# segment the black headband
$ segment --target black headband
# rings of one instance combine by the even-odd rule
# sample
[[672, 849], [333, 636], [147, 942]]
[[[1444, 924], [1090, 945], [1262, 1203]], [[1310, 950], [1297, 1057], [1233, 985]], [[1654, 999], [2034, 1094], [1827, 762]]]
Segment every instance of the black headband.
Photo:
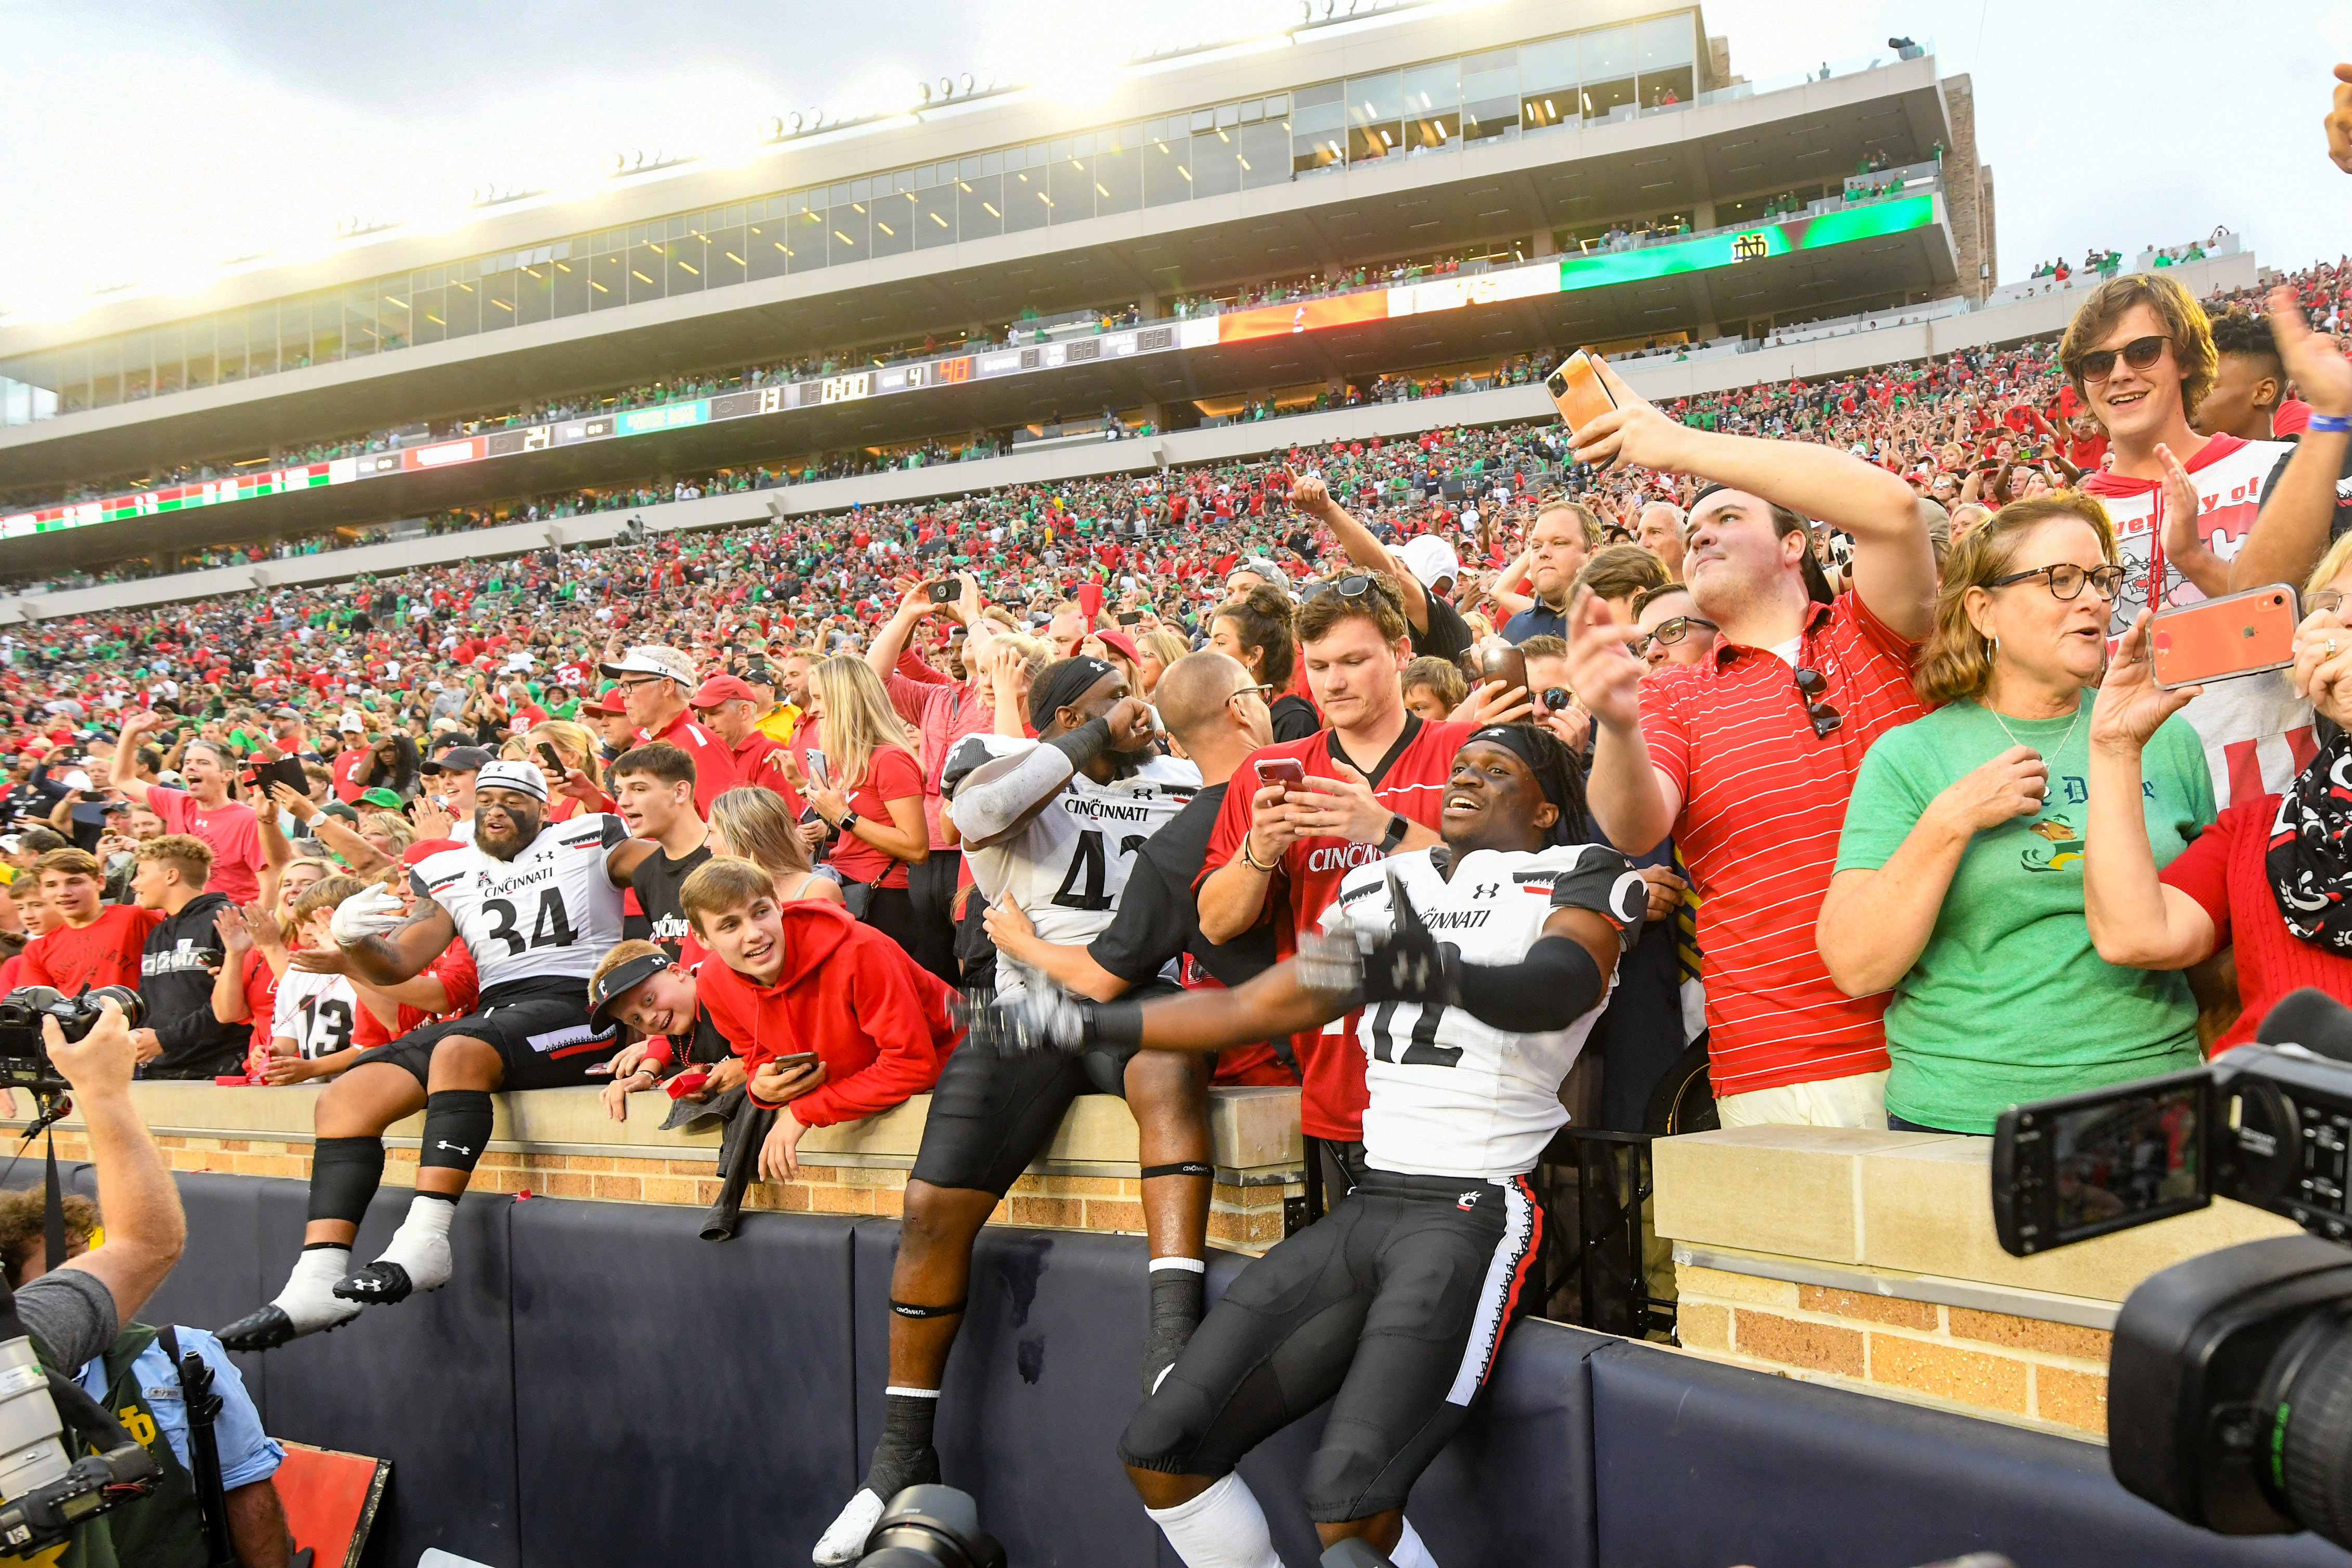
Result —
[[1043, 730], [1060, 708], [1077, 699], [1106, 676], [1118, 673], [1114, 665], [1088, 655], [1077, 655], [1049, 665], [1037, 678], [1030, 696], [1029, 717], [1032, 727]]
[[[1577, 804], [1568, 797], [1568, 783], [1561, 772], [1559, 754], [1548, 754], [1534, 726], [1515, 724], [1489, 726], [1475, 731], [1462, 743], [1486, 742], [1511, 751], [1521, 759], [1544, 798], [1557, 808], [1558, 820], [1548, 836], [1559, 842], [1582, 813]], [[1558, 753], [1564, 753], [1565, 748], [1555, 744]]]

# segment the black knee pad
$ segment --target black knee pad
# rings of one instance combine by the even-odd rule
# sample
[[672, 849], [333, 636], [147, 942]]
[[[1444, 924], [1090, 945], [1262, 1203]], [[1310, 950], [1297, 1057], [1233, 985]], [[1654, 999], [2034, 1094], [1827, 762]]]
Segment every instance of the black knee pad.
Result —
[[357, 1224], [362, 1220], [381, 1183], [386, 1154], [379, 1137], [318, 1138], [315, 1142], [308, 1215], [310, 1220], [332, 1220]]
[[450, 1168], [471, 1172], [485, 1150], [495, 1121], [489, 1092], [476, 1090], [444, 1090], [428, 1093], [421, 1142], [420, 1168]]
[[1195, 1455], [1213, 1416], [1206, 1395], [1198, 1389], [1171, 1376], [1138, 1408], [1118, 1442], [1121, 1463], [1133, 1468], [1162, 1473], [1222, 1476], [1231, 1466], [1210, 1466]]

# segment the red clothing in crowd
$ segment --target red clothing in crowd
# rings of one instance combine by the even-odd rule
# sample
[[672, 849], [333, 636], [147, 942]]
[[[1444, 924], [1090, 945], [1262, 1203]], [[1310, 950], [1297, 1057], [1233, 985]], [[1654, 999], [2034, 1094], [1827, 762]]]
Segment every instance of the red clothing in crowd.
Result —
[[786, 768], [790, 757], [784, 747], [754, 728], [741, 744], [732, 749], [730, 760], [735, 771], [737, 787], [760, 787], [779, 794], [788, 803], [796, 818], [804, 809], [804, 803], [789, 782]]
[[364, 1002], [357, 1010], [352, 1035], [353, 1048], [362, 1049], [383, 1045], [436, 1018], [460, 1018], [473, 1011], [479, 999], [478, 978], [476, 964], [462, 939], [456, 939], [420, 976], [439, 980], [446, 992], [448, 1007], [437, 1014], [406, 1004], [398, 1005], [394, 1027], [388, 1030]]
[[2235, 948], [2238, 984], [2244, 1009], [2237, 1021], [2214, 1043], [2215, 1052], [2252, 1041], [2262, 1020], [2275, 1004], [2294, 989], [2313, 986], [2338, 998], [2352, 997], [2352, 961], [2290, 936], [2285, 927], [2264, 862], [2282, 797], [2270, 793], [2223, 809], [2213, 824], [2158, 873], [2160, 882], [2189, 894], [2215, 925], [2214, 951]]
[[826, 1068], [825, 1082], [790, 1103], [794, 1117], [805, 1126], [821, 1126], [872, 1115], [931, 1089], [961, 1033], [948, 1013], [952, 993], [946, 984], [919, 967], [894, 941], [827, 902], [805, 900], [782, 904], [785, 962], [774, 986], [760, 986], [713, 956], [697, 969], [697, 1000], [754, 1076], [772, 1058], [814, 1050]]
[[737, 783], [733, 758], [727, 746], [687, 712], [682, 712], [658, 736], [641, 728], [636, 733], [639, 742], [663, 741], [677, 747], [694, 762], [696, 775], [695, 798], [698, 814], [708, 821], [710, 802]]
[[[912, 754], [902, 747], [889, 747], [877, 752], [869, 759], [865, 779], [856, 789], [845, 792], [851, 809], [859, 817], [887, 827], [896, 825], [887, 803], [898, 800], [922, 797], [922, 774]], [[853, 832], [840, 835], [825, 857], [845, 880], [902, 889], [908, 884], [908, 862], [894, 857]], [[835, 788], [838, 789], [838, 759], [831, 758]]]
[[49, 986], [69, 996], [84, 988], [115, 985], [140, 988], [142, 946], [149, 931], [163, 918], [160, 912], [131, 905], [108, 905], [96, 920], [86, 926], [63, 926], [30, 942], [24, 951], [20, 985]]
[[[1717, 1096], [1880, 1071], [1888, 1066], [1883, 1022], [1888, 994], [1850, 998], [1835, 987], [1818, 951], [1814, 927], [1834, 866], [1841, 827], [1864, 755], [1878, 736], [1927, 712], [1909, 684], [1917, 647], [1894, 633], [1852, 592], [1811, 609], [1794, 666], [1774, 653], [1722, 641], [1706, 663], [1656, 670], [1641, 683], [1641, 722], [1652, 764], [1674, 781], [1685, 799], [1674, 836], [1701, 894], [1696, 935], [1703, 959], [1712, 1079]], [[1821, 700], [1842, 716], [1842, 726], [1817, 737], [1793, 679], [1795, 666], [1817, 670], [1829, 683]]]
[[194, 835], [213, 850], [214, 859], [205, 891], [223, 893], [241, 906], [258, 898], [261, 873], [266, 867], [259, 839], [257, 820], [252, 808], [232, 800], [214, 808], [200, 807], [190, 793], [166, 786], [149, 785], [147, 804], [163, 821], [167, 833]]
[[[1271, 878], [1261, 919], [1274, 919], [1278, 956], [1286, 958], [1296, 951], [1296, 932], [1316, 929], [1349, 869], [1384, 859], [1379, 847], [1326, 835], [1296, 839], [1286, 850], [1280, 870]], [[1361, 1140], [1361, 1116], [1368, 1101], [1362, 1051], [1354, 1036], [1356, 1014], [1328, 1028], [1346, 1032], [1294, 1037], [1294, 1051], [1302, 1069], [1301, 1125], [1307, 1135], [1343, 1141]], [[1434, 831], [1439, 826], [1444, 791], [1454, 754], [1476, 726], [1449, 721], [1431, 723], [1409, 715], [1403, 733], [1368, 777], [1375, 796], [1387, 808]], [[1280, 743], [1255, 751], [1234, 775], [1211, 836], [1207, 861], [1194, 886], [1238, 855], [1251, 821], [1251, 803], [1258, 787], [1255, 765], [1262, 758], [1291, 758], [1303, 761], [1307, 778], [1339, 778], [1336, 735], [1324, 730], [1300, 740]]]
[[994, 723], [992, 701], [982, 692], [947, 677], [925, 664], [910, 650], [903, 653], [886, 685], [894, 708], [900, 717], [917, 726], [921, 737], [923, 807], [932, 851], [936, 852], [953, 847], [941, 821], [941, 786], [946, 760], [957, 742], [970, 735], [990, 733]]

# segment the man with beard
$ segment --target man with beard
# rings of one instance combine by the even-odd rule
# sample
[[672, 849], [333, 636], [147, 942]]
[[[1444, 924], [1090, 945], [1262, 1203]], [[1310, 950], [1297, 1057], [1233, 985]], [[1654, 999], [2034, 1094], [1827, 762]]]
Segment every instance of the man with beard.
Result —
[[[452, 1269], [448, 1226], [492, 1130], [491, 1092], [583, 1084], [619, 1042], [615, 1029], [593, 1022], [585, 1000], [588, 977], [622, 936], [622, 889], [648, 847], [630, 840], [620, 818], [595, 812], [549, 824], [545, 779], [535, 764], [497, 760], [479, 770], [474, 842], [427, 856], [411, 872], [416, 907], [404, 919], [396, 896], [379, 886], [338, 906], [332, 925], [336, 949], [298, 955], [299, 968], [342, 971], [380, 990], [402, 984], [425, 969], [456, 939], [463, 940], [478, 970], [481, 996], [474, 1014], [418, 1027], [346, 1071], [318, 1101], [316, 1151], [304, 1249], [285, 1289], [269, 1303], [221, 1331], [230, 1349], [262, 1350], [349, 1322], [367, 1303], [391, 1303], [446, 1283]], [[422, 1108], [425, 1114], [415, 1196], [407, 1218], [379, 1260], [351, 1273], [350, 1246], [383, 1176], [383, 1129]]]

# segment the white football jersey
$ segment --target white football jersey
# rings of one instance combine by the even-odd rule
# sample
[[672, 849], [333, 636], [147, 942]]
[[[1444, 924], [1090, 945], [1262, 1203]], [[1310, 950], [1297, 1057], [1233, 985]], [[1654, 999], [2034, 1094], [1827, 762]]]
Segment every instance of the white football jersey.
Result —
[[413, 868], [412, 883], [419, 896], [431, 899], [447, 912], [477, 966], [482, 994], [511, 981], [554, 977], [585, 979], [623, 935], [623, 890], [612, 884], [606, 867], [606, 852], [629, 837], [618, 816], [590, 813], [543, 825], [538, 837], [512, 861], [502, 861], [472, 845], [432, 854]]
[[[1192, 762], [1156, 755], [1145, 760], [1136, 772], [1106, 786], [1078, 773], [1018, 834], [996, 845], [965, 852], [976, 888], [992, 905], [1009, 897], [1027, 915], [1041, 940], [1058, 945], [1085, 946], [1110, 925], [1137, 851], [1190, 802], [1201, 787], [1201, 774]], [[986, 760], [1023, 754], [1041, 743], [992, 735], [971, 735], [956, 743], [944, 777], [957, 780]], [[997, 965], [1000, 995], [1023, 987], [1021, 967], [1008, 961]]]
[[[1362, 1121], [1368, 1165], [1402, 1174], [1485, 1178], [1525, 1174], [1568, 1117], [1558, 1092], [1616, 982], [1612, 972], [1601, 1002], [1552, 1031], [1515, 1034], [1487, 1025], [1460, 1009], [1384, 1002], [1366, 1009], [1357, 1030], [1367, 1061], [1368, 1103]], [[1427, 849], [1394, 855], [1348, 873], [1322, 921], [1325, 931], [1364, 930], [1384, 935], [1395, 929], [1386, 878], [1393, 873], [1433, 935], [1470, 964], [1496, 966], [1523, 962], [1555, 908], [1581, 908], [1601, 914], [1625, 934], [1637, 930], [1647, 905], [1647, 884], [1622, 853], [1605, 846], [1578, 845], [1528, 852], [1474, 851], [1460, 857], [1450, 879], [1441, 876]]]
[[278, 982], [271, 1036], [294, 1040], [297, 1056], [310, 1061], [351, 1048], [360, 1003], [351, 980], [344, 975], [316, 974], [290, 967]]

